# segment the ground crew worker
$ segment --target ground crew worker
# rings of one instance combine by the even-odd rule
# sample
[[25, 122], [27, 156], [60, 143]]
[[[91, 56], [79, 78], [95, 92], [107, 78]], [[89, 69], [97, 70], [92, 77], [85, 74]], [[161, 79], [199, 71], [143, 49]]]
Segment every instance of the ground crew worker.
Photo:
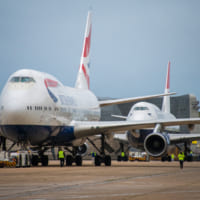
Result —
[[183, 169], [183, 164], [185, 156], [183, 152], [181, 152], [178, 154], [178, 158], [180, 163], [180, 168]]
[[60, 166], [63, 167], [64, 163], [64, 161], [65, 155], [63, 150], [61, 148], [58, 153], [60, 161]]
[[121, 154], [121, 159], [124, 160], [125, 158], [125, 152], [122, 151]]
[[171, 157], [171, 161], [174, 161], [175, 156], [172, 152]]
[[92, 159], [93, 158], [96, 156], [96, 152], [91, 152]]

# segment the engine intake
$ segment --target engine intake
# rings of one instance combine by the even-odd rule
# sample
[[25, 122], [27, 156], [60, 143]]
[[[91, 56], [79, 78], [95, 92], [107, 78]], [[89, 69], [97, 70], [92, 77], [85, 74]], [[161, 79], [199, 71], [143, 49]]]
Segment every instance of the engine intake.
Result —
[[149, 134], [145, 139], [144, 144], [145, 151], [150, 155], [154, 157], [159, 157], [163, 155], [167, 152], [168, 144], [169, 146], [169, 141], [168, 136], [160, 133], [151, 133], [153, 134]]
[[89, 148], [87, 143], [86, 143], [82, 144], [82, 145], [78, 147], [77, 154], [81, 156], [85, 156], [87, 153]]

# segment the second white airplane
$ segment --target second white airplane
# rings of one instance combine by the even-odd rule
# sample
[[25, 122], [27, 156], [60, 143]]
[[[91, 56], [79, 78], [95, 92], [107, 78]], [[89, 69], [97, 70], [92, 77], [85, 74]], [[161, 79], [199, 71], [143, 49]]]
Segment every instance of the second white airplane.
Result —
[[[138, 123], [137, 122], [145, 121], [151, 123], [151, 121], [157, 121], [152, 128], [147, 127], [145, 128], [144, 126], [140, 128], [127, 131], [125, 135], [119, 134], [115, 134], [114, 138], [120, 141], [127, 141], [133, 147], [141, 150], [145, 150], [151, 156], [155, 157], [166, 156], [169, 145], [173, 144], [177, 144], [187, 142], [189, 142], [193, 140], [200, 139], [200, 134], [191, 134], [185, 133], [187, 134], [180, 133], [180, 126], [183, 122], [177, 123], [172, 122], [177, 122], [181, 119], [176, 119], [176, 117], [171, 113], [170, 108], [170, 96], [164, 96], [163, 99], [162, 109], [160, 110], [158, 107], [151, 103], [145, 102], [140, 102], [133, 105], [129, 112], [128, 116], [122, 116], [112, 115], [115, 117], [126, 119], [126, 121]], [[166, 80], [165, 93], [169, 95], [170, 83], [170, 62], [168, 62], [168, 66]], [[188, 120], [188, 126], [191, 125]], [[187, 120], [191, 119], [184, 119]]]

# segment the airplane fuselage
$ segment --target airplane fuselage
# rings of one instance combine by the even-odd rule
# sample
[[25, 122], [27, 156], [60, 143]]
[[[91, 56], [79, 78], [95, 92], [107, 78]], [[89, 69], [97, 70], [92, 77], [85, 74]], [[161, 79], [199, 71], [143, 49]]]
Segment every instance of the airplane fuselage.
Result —
[[[32, 70], [19, 70], [10, 76], [1, 94], [0, 101], [0, 120], [1, 134], [6, 137], [16, 142], [26, 142], [32, 145], [67, 145], [72, 143], [76, 143], [76, 134], [74, 131], [73, 120], [80, 121], [98, 121], [100, 118], [100, 110], [98, 101], [95, 95], [90, 90], [84, 89], [78, 89], [65, 86], [54, 77], [45, 73]], [[84, 142], [84, 139], [78, 140], [78, 145]]]

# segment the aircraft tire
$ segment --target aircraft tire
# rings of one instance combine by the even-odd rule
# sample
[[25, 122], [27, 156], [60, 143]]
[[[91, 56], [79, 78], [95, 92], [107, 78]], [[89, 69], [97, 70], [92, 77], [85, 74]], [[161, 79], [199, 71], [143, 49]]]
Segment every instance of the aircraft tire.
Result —
[[105, 166], [111, 166], [111, 156], [107, 155], [106, 157], [105, 155], [105, 159], [104, 162], [105, 162]]
[[47, 155], [43, 155], [41, 159], [42, 166], [48, 166], [48, 156]]
[[121, 156], [119, 156], [121, 155], [117, 156], [117, 161], [119, 161], [120, 163], [121, 159]]
[[125, 156], [124, 159], [124, 161], [128, 161], [128, 156]]
[[32, 166], [38, 166], [39, 159], [37, 155], [32, 155], [32, 159], [31, 160]]
[[167, 158], [168, 162], [171, 162], [171, 156], [168, 156]]
[[100, 166], [101, 164], [101, 157], [98, 155], [96, 155], [95, 158], [95, 166]]
[[162, 157], [161, 160], [163, 162], [167, 161], [166, 160], [166, 157]]
[[82, 157], [80, 156], [76, 156], [75, 159], [76, 165], [78, 166], [82, 166]]
[[67, 155], [66, 158], [66, 166], [72, 166], [73, 161], [73, 157], [71, 155]]

